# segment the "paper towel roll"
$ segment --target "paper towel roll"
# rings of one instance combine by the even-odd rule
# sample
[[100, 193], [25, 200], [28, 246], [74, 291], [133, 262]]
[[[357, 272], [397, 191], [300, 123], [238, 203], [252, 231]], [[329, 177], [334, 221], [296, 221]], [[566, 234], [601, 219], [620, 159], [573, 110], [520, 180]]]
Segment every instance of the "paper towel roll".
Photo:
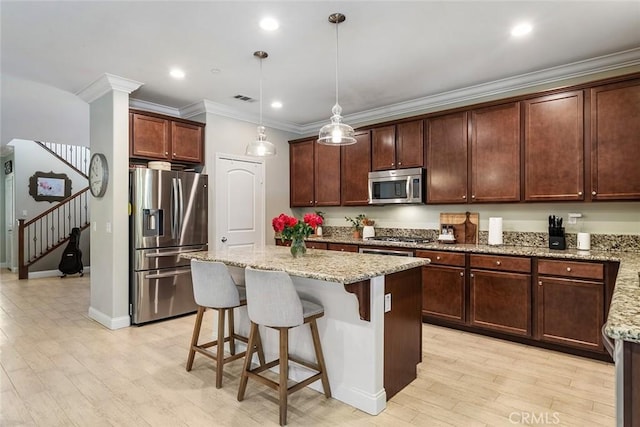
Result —
[[502, 219], [501, 217], [489, 217], [489, 224], [488, 245], [499, 245], [503, 244], [503, 240], [502, 231], [503, 230]]
[[581, 232], [577, 234], [577, 249], [580, 250], [590, 250], [590, 234]]

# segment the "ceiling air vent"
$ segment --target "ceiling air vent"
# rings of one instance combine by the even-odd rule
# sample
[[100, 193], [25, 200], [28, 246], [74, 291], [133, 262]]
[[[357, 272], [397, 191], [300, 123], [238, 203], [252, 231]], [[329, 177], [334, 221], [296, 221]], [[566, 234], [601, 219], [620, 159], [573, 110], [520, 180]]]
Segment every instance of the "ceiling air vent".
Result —
[[257, 100], [245, 95], [238, 94], [233, 97], [234, 98], [244, 102], [256, 102]]

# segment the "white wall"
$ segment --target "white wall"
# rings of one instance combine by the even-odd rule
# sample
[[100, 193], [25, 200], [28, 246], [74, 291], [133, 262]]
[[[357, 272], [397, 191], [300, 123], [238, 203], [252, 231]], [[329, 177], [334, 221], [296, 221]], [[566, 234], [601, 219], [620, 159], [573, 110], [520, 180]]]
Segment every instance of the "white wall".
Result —
[[44, 141], [83, 146], [89, 146], [89, 105], [73, 94], [53, 87], [20, 78], [12, 75], [1, 74], [1, 116], [2, 128], [0, 132], [0, 144], [5, 145], [14, 138]]
[[[271, 224], [271, 219], [283, 212], [291, 212], [289, 205], [289, 140], [298, 138], [299, 135], [268, 128], [266, 132], [268, 140], [276, 145], [277, 153], [275, 157], [265, 158], [265, 194], [266, 198], [265, 215], [265, 244], [273, 244], [274, 234]], [[208, 113], [191, 119], [198, 121], [206, 122], [205, 133], [205, 158], [206, 173], [211, 177], [215, 176], [214, 170], [216, 153], [244, 155], [247, 143], [256, 139], [256, 124]], [[215, 187], [210, 184], [209, 205], [209, 242], [213, 241], [215, 234], [215, 214], [214, 197], [211, 191]]]

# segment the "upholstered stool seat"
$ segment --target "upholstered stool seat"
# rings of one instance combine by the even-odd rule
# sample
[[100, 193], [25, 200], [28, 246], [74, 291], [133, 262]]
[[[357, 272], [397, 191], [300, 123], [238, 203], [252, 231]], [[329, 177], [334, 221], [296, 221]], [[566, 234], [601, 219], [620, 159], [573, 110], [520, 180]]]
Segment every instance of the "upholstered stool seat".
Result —
[[[246, 288], [235, 284], [225, 264], [217, 262], [200, 261], [193, 259], [191, 263], [191, 270], [195, 302], [198, 306], [186, 368], [187, 372], [191, 370], [197, 352], [216, 361], [216, 388], [221, 388], [224, 364], [245, 356], [246, 352], [235, 353], [235, 340], [248, 343], [248, 338], [236, 333], [234, 329], [234, 308], [246, 305]], [[218, 311], [217, 332], [217, 340], [198, 343], [204, 314], [208, 307]], [[253, 344], [257, 349], [260, 363], [264, 365], [264, 357], [261, 344], [258, 338]], [[230, 356], [224, 357], [224, 345], [228, 341]], [[228, 336], [225, 338], [225, 313], [228, 318]], [[208, 348], [216, 347], [215, 353]]]
[[[282, 271], [268, 271], [245, 268], [248, 314], [251, 325], [248, 343], [248, 349], [242, 373], [238, 394], [239, 402], [244, 399], [248, 379], [252, 378], [276, 390], [279, 394], [280, 424], [286, 425], [288, 395], [318, 380], [322, 382], [324, 393], [327, 398], [331, 397], [331, 393], [316, 320], [324, 315], [324, 307], [311, 301], [300, 299], [289, 275]], [[279, 331], [279, 358], [251, 370], [251, 360], [254, 344], [261, 342], [258, 325], [262, 325]], [[290, 329], [305, 324], [309, 324], [317, 363], [310, 362], [289, 354], [288, 333]], [[288, 373], [289, 360], [317, 372], [304, 380], [289, 386]], [[263, 376], [259, 373], [279, 365], [279, 381], [277, 382]]]

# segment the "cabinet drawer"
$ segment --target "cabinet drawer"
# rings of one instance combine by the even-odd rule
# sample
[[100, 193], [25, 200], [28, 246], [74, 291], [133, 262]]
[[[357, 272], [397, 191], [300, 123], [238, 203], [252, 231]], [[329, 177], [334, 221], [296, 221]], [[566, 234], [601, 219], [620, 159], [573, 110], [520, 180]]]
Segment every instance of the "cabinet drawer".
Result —
[[419, 257], [428, 258], [431, 260], [431, 264], [442, 265], [447, 265], [458, 266], [465, 267], [465, 256], [463, 253], [459, 253], [442, 251], [438, 251], [416, 250], [416, 256]]
[[338, 251], [349, 252], [358, 252], [358, 245], [344, 244], [329, 243], [328, 246], [328, 250]]
[[306, 240], [305, 243], [306, 247], [310, 249], [321, 249], [325, 250], [329, 247], [328, 246], [326, 242], [317, 242]]
[[600, 263], [576, 262], [560, 260], [550, 260], [542, 259], [538, 261], [538, 274], [546, 275], [561, 276], [576, 278], [585, 278], [590, 279], [603, 280], [604, 276], [604, 265]]
[[526, 258], [496, 255], [470, 255], [470, 264], [471, 268], [475, 268], [488, 269], [500, 271], [510, 271], [527, 273], [531, 273], [531, 258]]

